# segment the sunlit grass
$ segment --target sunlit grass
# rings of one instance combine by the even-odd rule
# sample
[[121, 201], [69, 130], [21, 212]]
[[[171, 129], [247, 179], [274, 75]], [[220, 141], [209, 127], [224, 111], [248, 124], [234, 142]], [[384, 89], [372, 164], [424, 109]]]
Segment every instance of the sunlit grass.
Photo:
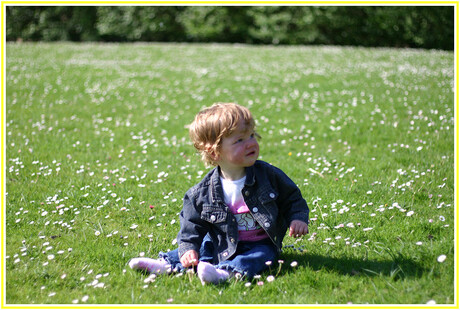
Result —
[[[455, 228], [454, 183], [454, 53], [437, 51], [324, 47], [257, 47], [237, 45], [137, 44], [60, 44], [7, 44], [6, 49], [6, 193], [5, 197], [6, 243], [6, 303], [98, 304], [111, 303], [136, 304], [197, 303], [285, 303], [289, 304], [372, 303], [454, 303]], [[130, 258], [142, 255], [156, 257], [159, 251], [174, 249], [182, 198], [187, 189], [199, 181], [207, 171], [189, 141], [187, 127], [200, 108], [219, 101], [239, 103], [250, 108], [257, 121], [257, 129], [261, 136], [261, 158], [283, 169], [299, 186], [311, 210], [310, 234], [298, 240], [286, 236], [281, 263], [273, 262], [268, 271], [252, 282], [234, 281], [224, 285], [203, 287], [194, 275], [158, 277], [150, 281], [147, 276], [130, 270], [127, 264]]]

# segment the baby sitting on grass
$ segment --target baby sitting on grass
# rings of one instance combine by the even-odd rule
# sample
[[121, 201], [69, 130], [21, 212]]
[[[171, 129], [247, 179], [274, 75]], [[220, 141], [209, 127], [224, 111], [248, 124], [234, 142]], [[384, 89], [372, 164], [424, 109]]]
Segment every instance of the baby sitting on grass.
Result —
[[231, 103], [219, 103], [205, 109], [198, 113], [190, 127], [190, 136], [196, 149], [200, 152], [205, 163], [216, 166], [199, 183], [188, 190], [183, 201], [183, 208], [180, 214], [180, 230], [177, 237], [178, 248], [167, 253], [159, 252], [160, 259], [142, 258], [132, 258], [128, 265], [133, 269], [158, 274], [166, 274], [196, 266], [198, 276], [202, 284], [211, 283], [216, 284], [227, 281], [231, 276], [240, 275], [250, 279], [267, 268], [266, 261], [277, 261], [282, 245], [282, 241], [289, 227], [289, 236], [299, 237], [308, 233], [309, 208], [296, 184], [281, 170], [265, 162], [258, 160], [259, 152], [258, 135], [255, 131], [255, 121], [247, 108]]

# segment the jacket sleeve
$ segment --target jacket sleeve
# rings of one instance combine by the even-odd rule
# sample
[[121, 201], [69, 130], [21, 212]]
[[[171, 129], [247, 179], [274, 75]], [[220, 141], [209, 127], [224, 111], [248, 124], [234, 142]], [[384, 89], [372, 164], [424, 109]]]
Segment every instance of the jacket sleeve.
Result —
[[207, 222], [201, 219], [201, 212], [199, 207], [197, 204], [195, 199], [191, 198], [190, 192], [187, 192], [183, 200], [183, 208], [180, 214], [180, 230], [177, 237], [178, 245], [179, 258], [181, 258], [186, 252], [190, 250], [195, 250], [198, 254], [200, 249], [202, 241], [204, 237], [209, 229], [207, 226]]
[[280, 213], [284, 216], [286, 223], [288, 227], [293, 220], [299, 220], [304, 222], [308, 224], [309, 218], [309, 209], [307, 204], [305, 200], [302, 196], [301, 192], [297, 185], [280, 169], [273, 167], [273, 172], [275, 173], [277, 186], [279, 191], [278, 202], [279, 208]]

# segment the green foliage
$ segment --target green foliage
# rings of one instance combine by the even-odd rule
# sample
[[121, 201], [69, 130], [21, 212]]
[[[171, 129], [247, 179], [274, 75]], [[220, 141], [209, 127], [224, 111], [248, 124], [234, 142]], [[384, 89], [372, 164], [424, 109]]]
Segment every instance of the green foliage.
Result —
[[249, 10], [249, 14], [254, 18], [254, 23], [249, 26], [251, 36], [259, 43], [276, 44], [303, 44], [316, 43], [320, 34], [318, 26], [315, 23], [316, 14], [318, 10], [313, 7], [257, 7]]
[[104, 7], [96, 7], [97, 15], [96, 28], [101, 40], [108, 41], [183, 41], [184, 31], [181, 24], [176, 21], [175, 16], [183, 10], [179, 7], [165, 7], [161, 6], [155, 7], [151, 6], [143, 7], [136, 6], [132, 7]]
[[248, 35], [248, 27], [251, 23], [252, 19], [248, 16], [246, 7], [200, 7], [187, 7], [178, 17], [179, 22], [184, 25], [188, 40], [195, 42], [230, 42], [251, 43], [251, 39]]
[[26, 6], [22, 7], [6, 6], [7, 18], [7, 23], [6, 32], [8, 40], [29, 40], [36, 41], [40, 40], [47, 41], [61, 41], [65, 40], [74, 41], [90, 41], [98, 39], [98, 35], [94, 26], [94, 22], [96, 19], [96, 12], [93, 7], [75, 6], [77, 7], [63, 6], [48, 6], [30, 7]]
[[185, 7], [149, 6], [87, 7], [81, 6], [49, 7], [7, 6], [7, 40], [48, 41], [64, 40], [79, 41], [118, 41], [211, 42], [274, 44], [315, 44], [403, 47], [428, 48], [454, 50], [454, 6], [406, 6], [365, 7], [361, 6], [316, 7], [312, 6], [262, 6], [258, 7], [218, 6], [195, 6]]
[[249, 9], [249, 13], [254, 19], [254, 24], [249, 26], [251, 36], [261, 43], [347, 45], [437, 48], [453, 50], [454, 34], [454, 13], [452, 7], [351, 7], [343, 6], [341, 7], [261, 7]]

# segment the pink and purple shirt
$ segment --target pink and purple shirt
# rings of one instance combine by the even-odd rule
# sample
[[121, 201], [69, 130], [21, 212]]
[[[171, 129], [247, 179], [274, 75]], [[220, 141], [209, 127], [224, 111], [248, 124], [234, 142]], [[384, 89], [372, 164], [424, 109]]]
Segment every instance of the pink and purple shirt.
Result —
[[251, 214], [248, 207], [245, 202], [241, 191], [244, 186], [246, 177], [235, 181], [227, 180], [221, 177], [221, 182], [223, 187], [224, 197], [224, 201], [236, 218], [238, 225], [239, 240], [244, 241], [258, 241], [269, 237], [264, 230], [255, 220]]

